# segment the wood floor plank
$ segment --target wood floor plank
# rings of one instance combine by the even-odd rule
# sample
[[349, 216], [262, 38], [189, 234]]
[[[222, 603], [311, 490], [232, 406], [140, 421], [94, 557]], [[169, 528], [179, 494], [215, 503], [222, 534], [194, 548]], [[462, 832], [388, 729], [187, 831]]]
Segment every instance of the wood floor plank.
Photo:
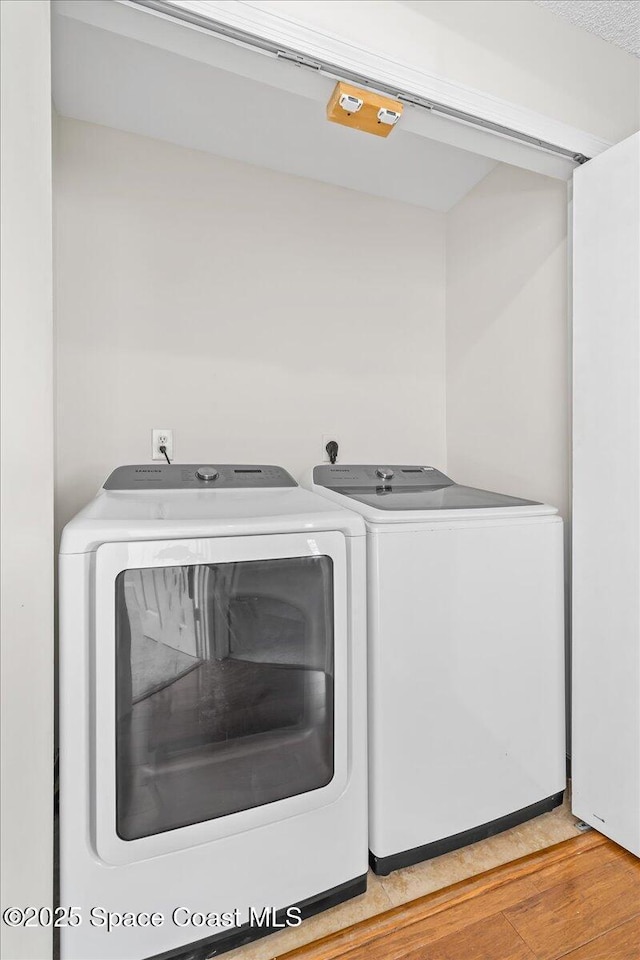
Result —
[[630, 920], [592, 941], [578, 948], [565, 956], [562, 960], [637, 960], [640, 956], [640, 915]]
[[431, 893], [313, 942], [281, 955], [279, 960], [337, 960], [347, 956], [349, 949], [369, 943], [427, 917], [438, 914], [452, 906], [460, 904], [515, 880], [534, 875], [541, 867], [564, 861], [568, 858], [605, 845], [611, 842], [594, 830], [492, 869], [483, 874], [460, 881], [447, 888]]
[[400, 927], [365, 947], [357, 947], [342, 954], [343, 960], [358, 960], [366, 955], [367, 960], [403, 960], [418, 946], [425, 948], [502, 913], [504, 909], [536, 895], [538, 891], [531, 879], [526, 877], [503, 885], [484, 894], [459, 903], [455, 909], [445, 908], [424, 919]]
[[570, 881], [612, 862], [627, 862], [631, 854], [612, 843], [583, 851], [578, 855], [570, 857], [541, 868], [532, 875], [532, 881], [540, 892], [559, 884]]
[[505, 916], [540, 960], [555, 960], [639, 914], [640, 910], [640, 874], [633, 873], [624, 865], [614, 861], [542, 891], [529, 900], [505, 910]]
[[[443, 930], [440, 940], [464, 927], [464, 922], [471, 924], [493, 913], [508, 909], [509, 901], [517, 891], [512, 887], [523, 881], [520, 891], [525, 901], [533, 900], [542, 892], [532, 883], [539, 871], [568, 862], [591, 851], [602, 850], [607, 864], [610, 858], [609, 841], [594, 830], [499, 867], [408, 903], [281, 955], [279, 960], [371, 960], [373, 947], [379, 942], [387, 951], [383, 960], [401, 960], [413, 949], [419, 948], [421, 944], [439, 942], [433, 939], [432, 931]], [[481, 905], [482, 899], [487, 899], [487, 907]], [[640, 960], [639, 956], [627, 960]], [[460, 911], [460, 922], [456, 915]], [[420, 936], [425, 939], [411, 939]]]
[[[536, 960], [535, 955], [501, 913], [467, 927], [463, 930], [429, 945], [423, 945], [403, 955], [404, 960]], [[383, 952], [366, 954], [370, 960], [388, 960], [388, 955]]]

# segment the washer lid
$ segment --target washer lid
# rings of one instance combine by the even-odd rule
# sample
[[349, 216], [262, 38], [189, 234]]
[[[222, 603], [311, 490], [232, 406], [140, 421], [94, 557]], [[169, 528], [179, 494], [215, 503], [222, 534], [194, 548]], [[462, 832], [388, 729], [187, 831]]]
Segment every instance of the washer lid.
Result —
[[[315, 488], [323, 488], [339, 496], [339, 502], [352, 501], [353, 507], [368, 518], [383, 521], [385, 513], [389, 521], [396, 520], [420, 519], [420, 515], [428, 511], [435, 511], [437, 516], [449, 511], [508, 511], [523, 513], [555, 513], [555, 509], [533, 501], [457, 484], [436, 468], [428, 466], [388, 465], [325, 465], [314, 467], [313, 482]], [[389, 516], [400, 513], [404, 516]]]
[[538, 505], [536, 501], [527, 500], [452, 483], [441, 487], [407, 488], [381, 487], [373, 491], [365, 488], [342, 488], [338, 491], [343, 495], [379, 510], [392, 511], [420, 511], [478, 509], [531, 506]]

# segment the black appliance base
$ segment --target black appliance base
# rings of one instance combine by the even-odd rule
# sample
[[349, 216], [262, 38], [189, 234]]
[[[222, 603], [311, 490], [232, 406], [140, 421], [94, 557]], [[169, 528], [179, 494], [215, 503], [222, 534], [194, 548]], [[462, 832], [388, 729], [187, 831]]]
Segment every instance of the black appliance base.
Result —
[[294, 907], [299, 909], [301, 919], [306, 919], [367, 891], [367, 874], [363, 875], [278, 911], [276, 915], [276, 923], [282, 926], [261, 926], [246, 924], [178, 948], [152, 956], [151, 960], [206, 960], [220, 956], [226, 952], [287, 928], [284, 924], [288, 910]]
[[385, 876], [397, 869], [436, 857], [487, 838], [511, 828], [549, 811], [562, 804], [564, 796], [564, 790], [549, 797], [497, 819], [452, 836], [384, 857], [378, 857], [370, 851], [369, 860], [373, 872], [378, 875]]

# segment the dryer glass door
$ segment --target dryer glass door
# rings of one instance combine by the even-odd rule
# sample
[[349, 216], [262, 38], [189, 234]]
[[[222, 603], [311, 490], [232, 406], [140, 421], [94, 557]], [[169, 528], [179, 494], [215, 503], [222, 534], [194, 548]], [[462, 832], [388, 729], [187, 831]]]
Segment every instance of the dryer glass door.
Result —
[[327, 555], [243, 562], [144, 568], [123, 571], [116, 580], [117, 833], [128, 841], [233, 813], [323, 787], [333, 776], [333, 624], [332, 561]]
[[311, 540], [304, 535], [106, 545], [98, 553], [96, 660], [97, 808], [98, 848], [109, 862], [124, 862], [225, 835], [329, 802], [343, 789], [346, 775], [346, 577], [344, 536], [332, 532], [318, 534]]

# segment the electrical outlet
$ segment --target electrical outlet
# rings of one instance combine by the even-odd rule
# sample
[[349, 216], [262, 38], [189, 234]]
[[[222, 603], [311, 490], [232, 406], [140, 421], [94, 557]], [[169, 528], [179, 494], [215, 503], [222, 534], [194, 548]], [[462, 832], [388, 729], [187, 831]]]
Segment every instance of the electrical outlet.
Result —
[[157, 428], [152, 430], [152, 460], [157, 461], [166, 461], [165, 454], [159, 450], [160, 446], [165, 446], [169, 460], [173, 460], [173, 431], [169, 429], [163, 429]]
[[322, 435], [321, 462], [329, 462], [329, 457], [326, 450], [327, 443], [332, 440], [338, 443], [339, 448], [338, 459], [341, 459], [341, 444], [339, 436], [337, 433], [326, 433]]

